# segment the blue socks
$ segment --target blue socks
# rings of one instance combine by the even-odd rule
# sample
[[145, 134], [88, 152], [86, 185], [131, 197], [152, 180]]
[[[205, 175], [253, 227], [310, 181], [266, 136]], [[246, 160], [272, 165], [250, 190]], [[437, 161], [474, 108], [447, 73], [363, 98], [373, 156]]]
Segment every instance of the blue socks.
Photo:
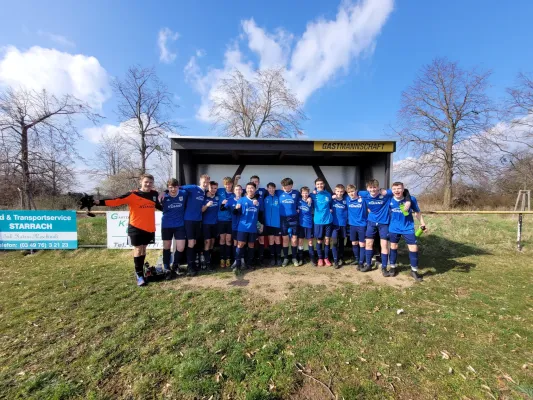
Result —
[[371, 265], [373, 253], [373, 249], [368, 250], [367, 248], [365, 251], [366, 259], [366, 263], [369, 267]]
[[322, 243], [318, 243], [318, 241], [316, 245], [316, 250], [318, 259], [323, 259], [322, 250]]
[[291, 246], [291, 250], [292, 260], [297, 260], [297, 246]]
[[359, 265], [363, 265], [365, 261], [365, 258], [366, 250], [364, 246], [359, 246]]
[[171, 250], [169, 249], [163, 249], [163, 264], [165, 268], [169, 268], [171, 255]]
[[242, 252], [243, 249], [236, 247], [235, 252], [235, 264], [238, 268], [239, 267], [241, 266], [241, 262]]
[[397, 258], [397, 254], [398, 250], [396, 249], [390, 249], [390, 264], [392, 265], [396, 264]]
[[417, 271], [418, 269], [418, 252], [413, 252], [409, 251], [409, 256], [411, 267], [411, 268], [413, 271]]
[[284, 258], [288, 258], [288, 247], [283, 246], [283, 256]]
[[195, 248], [193, 248], [187, 247], [187, 260], [188, 268], [192, 270], [195, 269]]
[[355, 259], [359, 259], [359, 246], [357, 243], [356, 245], [352, 245], [352, 249], [353, 253]]
[[386, 269], [386, 268], [388, 264], [388, 254], [381, 253], [382, 265], [382, 269]]
[[313, 245], [309, 245], [309, 255], [311, 260], [314, 260], [314, 252]]
[[328, 259], [329, 257], [330, 246], [329, 244], [325, 244], [324, 247], [324, 259]]
[[335, 243], [332, 247], [331, 249], [332, 251], [334, 261], [337, 262], [338, 258], [338, 251], [337, 247], [338, 243]]

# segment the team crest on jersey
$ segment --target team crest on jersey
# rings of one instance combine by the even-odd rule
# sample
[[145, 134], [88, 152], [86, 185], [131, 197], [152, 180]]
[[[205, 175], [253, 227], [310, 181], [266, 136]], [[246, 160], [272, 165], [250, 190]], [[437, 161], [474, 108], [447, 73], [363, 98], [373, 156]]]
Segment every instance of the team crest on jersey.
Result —
[[357, 201], [360, 203], [362, 202], [362, 199], [360, 198], [359, 197]]
[[179, 201], [183, 201], [183, 196], [179, 196]]
[[328, 202], [329, 200], [329, 198], [327, 197], [325, 197], [325, 201]]
[[153, 196], [153, 201], [156, 202], [157, 198], [156, 196]]
[[219, 196], [215, 196], [215, 200], [219, 201], [217, 200], [219, 200]]
[[383, 195], [381, 195], [380, 194], [379, 199], [383, 199]]
[[296, 194], [292, 194], [292, 197], [295, 198], [296, 198]]
[[344, 199], [343, 204], [346, 204], [346, 201]]

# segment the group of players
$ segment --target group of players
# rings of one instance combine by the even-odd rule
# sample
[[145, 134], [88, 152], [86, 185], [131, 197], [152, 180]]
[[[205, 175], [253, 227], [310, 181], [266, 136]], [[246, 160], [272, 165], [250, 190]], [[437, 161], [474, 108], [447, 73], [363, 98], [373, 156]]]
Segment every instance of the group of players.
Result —
[[[140, 179], [140, 189], [132, 191], [118, 198], [95, 201], [95, 205], [116, 206], [127, 204], [130, 210], [128, 232], [130, 243], [133, 247], [136, 281], [139, 286], [145, 285], [143, 270], [147, 245], [155, 241], [155, 209], [163, 211], [161, 229], [164, 273], [168, 279], [176, 272], [186, 252], [188, 276], [197, 275], [197, 253], [200, 252], [200, 266], [211, 271], [214, 267], [211, 258], [215, 240], [219, 242], [221, 268], [232, 268], [237, 272], [244, 268], [264, 263], [265, 240], [270, 252], [270, 265], [287, 266], [291, 260], [296, 267], [304, 263], [304, 242], [307, 242], [309, 258], [314, 267], [333, 266], [339, 269], [344, 263], [345, 243], [352, 246], [353, 256], [351, 263], [361, 272], [371, 271], [375, 237], [380, 237], [381, 269], [384, 277], [395, 277], [398, 242], [402, 236], [408, 245], [412, 276], [417, 282], [423, 279], [418, 273], [418, 250], [413, 214], [420, 222], [421, 229], [425, 229], [425, 223], [416, 200], [400, 182], [393, 183], [392, 190], [380, 189], [378, 180], [367, 180], [365, 192], [352, 185], [337, 184], [333, 194], [326, 191], [324, 179], [316, 178], [313, 190], [305, 186], [295, 191], [291, 177], [281, 180], [281, 190], [272, 181], [261, 189], [259, 176], [254, 175], [244, 187], [238, 184], [241, 176], [223, 178], [223, 189], [207, 175], [201, 175], [198, 185], [180, 185], [176, 179], [169, 179], [165, 193], [161, 194], [153, 190], [154, 177], [145, 173]], [[174, 239], [176, 244], [172, 263], [171, 245]], [[203, 237], [203, 246], [196, 244]]]

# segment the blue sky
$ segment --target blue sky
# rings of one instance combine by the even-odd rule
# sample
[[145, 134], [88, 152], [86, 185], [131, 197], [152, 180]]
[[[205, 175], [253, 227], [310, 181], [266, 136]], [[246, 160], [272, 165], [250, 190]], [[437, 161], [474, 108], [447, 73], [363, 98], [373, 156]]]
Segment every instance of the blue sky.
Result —
[[[533, 1], [520, 0], [504, 3], [491, 0], [468, 1], [370, 0], [365, 2], [285, 1], [258, 2], [242, 1], [164, 2], [96, 1], [86, 2], [32, 1], [2, 2], [3, 21], [0, 27], [0, 85], [38, 85], [44, 79], [48, 88], [60, 92], [75, 87], [79, 96], [91, 102], [106, 118], [96, 130], [84, 131], [85, 123], [79, 127], [86, 134], [80, 146], [83, 155], [91, 154], [97, 136], [106, 129], [118, 128], [120, 122], [114, 113], [115, 102], [108, 85], [110, 78], [123, 76], [129, 65], [154, 66], [159, 76], [168, 86], [180, 107], [174, 117], [186, 128], [181, 133], [191, 135], [206, 135], [212, 133], [204, 111], [218, 79], [234, 67], [252, 68], [281, 62], [294, 76], [291, 85], [305, 102], [304, 110], [310, 119], [302, 125], [309, 138], [368, 139], [383, 137], [388, 125], [394, 122], [399, 106], [401, 92], [411, 84], [419, 69], [436, 57], [447, 57], [465, 68], [477, 67], [493, 70], [491, 94], [497, 99], [501, 97], [520, 71], [533, 71], [533, 54], [531, 50]], [[166, 58], [162, 56], [158, 41], [161, 32], [167, 32]], [[369, 12], [370, 18], [350, 18], [353, 11]], [[342, 10], [349, 16], [348, 21], [342, 21]]]

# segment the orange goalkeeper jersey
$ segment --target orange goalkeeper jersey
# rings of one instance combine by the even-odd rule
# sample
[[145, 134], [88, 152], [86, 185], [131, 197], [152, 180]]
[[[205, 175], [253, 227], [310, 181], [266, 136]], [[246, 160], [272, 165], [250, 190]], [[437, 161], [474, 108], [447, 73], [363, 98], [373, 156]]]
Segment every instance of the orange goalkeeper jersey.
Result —
[[155, 232], [156, 228], [155, 223], [155, 209], [162, 210], [162, 207], [158, 200], [158, 192], [156, 191], [145, 192], [138, 190], [134, 190], [117, 198], [101, 200], [99, 204], [114, 207], [127, 204], [129, 207], [129, 217], [128, 234], [142, 233], [142, 231], [149, 232]]

